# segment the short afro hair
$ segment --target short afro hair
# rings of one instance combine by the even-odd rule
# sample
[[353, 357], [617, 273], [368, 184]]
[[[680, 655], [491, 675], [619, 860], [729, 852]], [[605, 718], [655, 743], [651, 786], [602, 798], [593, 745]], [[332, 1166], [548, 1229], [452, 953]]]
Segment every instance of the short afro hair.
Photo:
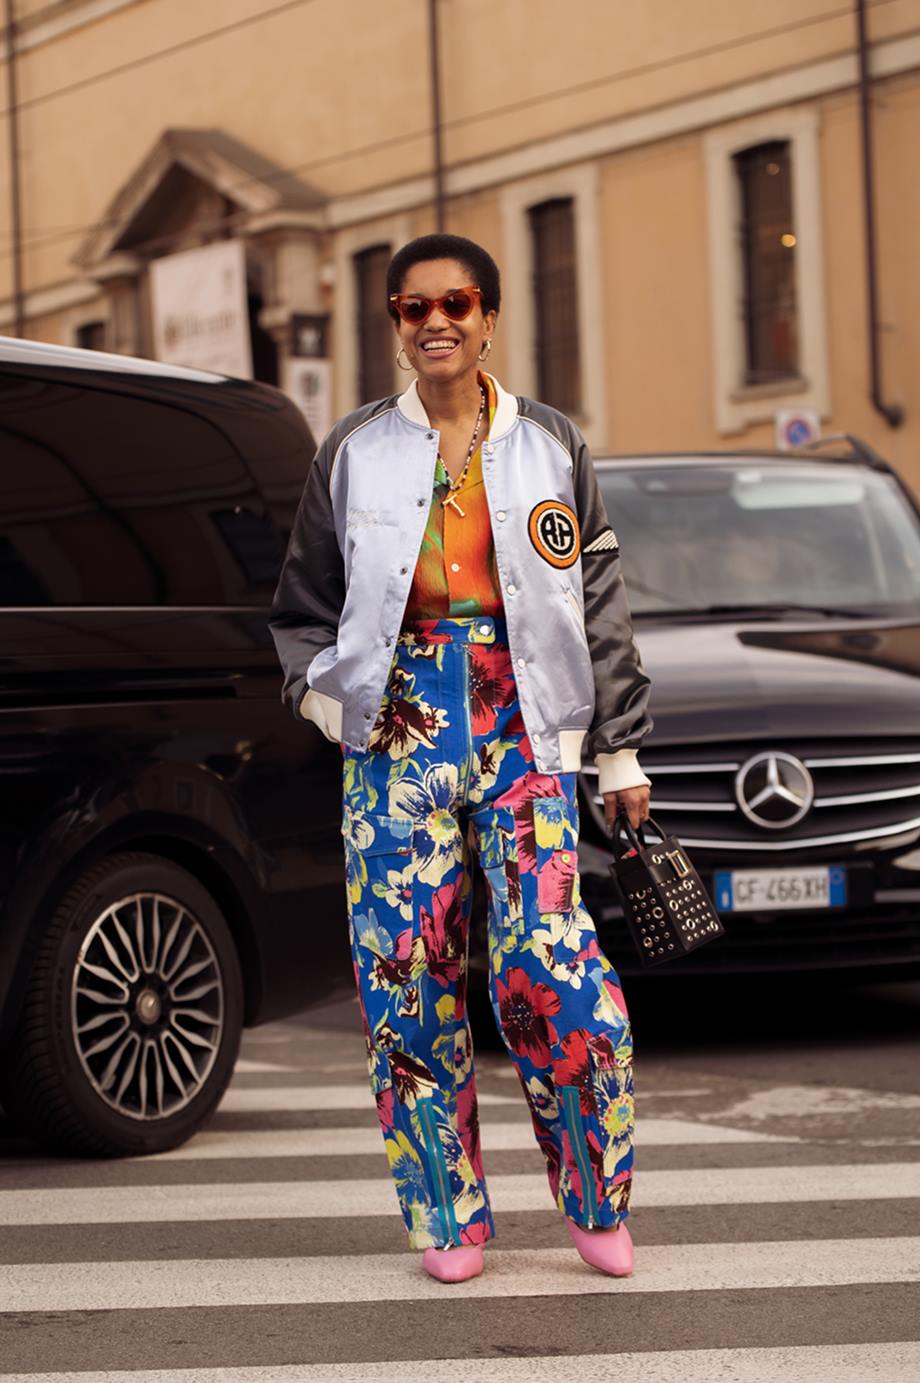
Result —
[[481, 306], [483, 314], [500, 311], [501, 291], [499, 269], [491, 256], [483, 247], [464, 237], [448, 234], [438, 233], [418, 237], [399, 249], [389, 263], [386, 278], [387, 308], [392, 318], [399, 322], [399, 314], [389, 301], [390, 295], [401, 292], [408, 272], [415, 264], [438, 259], [451, 259], [461, 263], [481, 289]]

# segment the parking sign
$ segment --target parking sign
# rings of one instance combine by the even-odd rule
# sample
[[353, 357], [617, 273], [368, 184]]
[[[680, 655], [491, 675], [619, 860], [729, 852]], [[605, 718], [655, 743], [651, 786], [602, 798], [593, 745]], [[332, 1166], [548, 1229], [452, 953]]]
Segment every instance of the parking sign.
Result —
[[814, 410], [803, 409], [789, 410], [777, 410], [775, 417], [776, 446], [782, 450], [792, 450], [820, 437], [820, 418]]

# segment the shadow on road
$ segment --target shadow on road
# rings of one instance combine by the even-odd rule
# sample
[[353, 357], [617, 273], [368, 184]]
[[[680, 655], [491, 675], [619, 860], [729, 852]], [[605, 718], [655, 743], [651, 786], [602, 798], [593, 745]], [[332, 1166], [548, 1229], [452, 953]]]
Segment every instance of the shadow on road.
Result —
[[728, 1041], [737, 1047], [749, 1044], [760, 1047], [767, 1039], [773, 1046], [798, 1047], [804, 1042], [834, 1047], [850, 1043], [860, 1047], [867, 1041], [916, 1045], [920, 1034], [920, 982], [866, 985], [818, 975], [811, 978], [781, 976], [678, 980], [640, 978], [624, 986], [636, 1034], [647, 1047], [671, 1047], [677, 1042], [691, 1044], [699, 1050]]

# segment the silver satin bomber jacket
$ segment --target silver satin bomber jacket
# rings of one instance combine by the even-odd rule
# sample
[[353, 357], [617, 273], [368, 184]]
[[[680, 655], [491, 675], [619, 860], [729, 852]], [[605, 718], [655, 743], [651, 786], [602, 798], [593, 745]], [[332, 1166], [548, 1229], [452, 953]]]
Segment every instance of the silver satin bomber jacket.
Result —
[[[547, 773], [579, 770], [585, 735], [599, 766], [601, 791], [647, 783], [634, 754], [652, 724], [647, 707], [650, 686], [635, 643], [615, 534], [611, 529], [584, 438], [565, 416], [548, 406], [506, 393], [495, 381], [497, 404], [491, 432], [482, 449], [483, 473], [518, 695], [537, 770]], [[296, 714], [314, 720], [330, 739], [364, 750], [383, 697], [430, 508], [439, 434], [431, 427], [414, 382], [405, 393], [364, 406], [335, 425], [320, 446], [306, 482], [268, 621], [284, 673], [283, 698]]]

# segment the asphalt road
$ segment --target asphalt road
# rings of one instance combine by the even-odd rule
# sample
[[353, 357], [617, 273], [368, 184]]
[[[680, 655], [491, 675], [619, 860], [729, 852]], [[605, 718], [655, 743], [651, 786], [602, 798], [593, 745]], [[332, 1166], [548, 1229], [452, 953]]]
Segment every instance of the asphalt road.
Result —
[[504, 1052], [478, 1044], [477, 1059], [485, 1157], [498, 1229], [483, 1277], [452, 1288], [431, 1282], [406, 1247], [366, 1080], [357, 1008], [350, 998], [247, 1034], [234, 1082], [210, 1127], [170, 1155], [113, 1162], [51, 1159], [0, 1128], [0, 1383], [37, 1379], [89, 1383], [304, 1383], [317, 1379], [456, 1379], [492, 1381], [614, 1379], [619, 1383], [707, 1383], [720, 1379], [906, 1383], [920, 1375], [920, 985], [841, 987], [819, 982], [660, 986], [654, 981], [626, 988], [636, 1032], [638, 1122], [636, 1186], [631, 1226], [638, 1250], [635, 1277], [614, 1282], [580, 1264], [553, 1206], [513, 1069]]

